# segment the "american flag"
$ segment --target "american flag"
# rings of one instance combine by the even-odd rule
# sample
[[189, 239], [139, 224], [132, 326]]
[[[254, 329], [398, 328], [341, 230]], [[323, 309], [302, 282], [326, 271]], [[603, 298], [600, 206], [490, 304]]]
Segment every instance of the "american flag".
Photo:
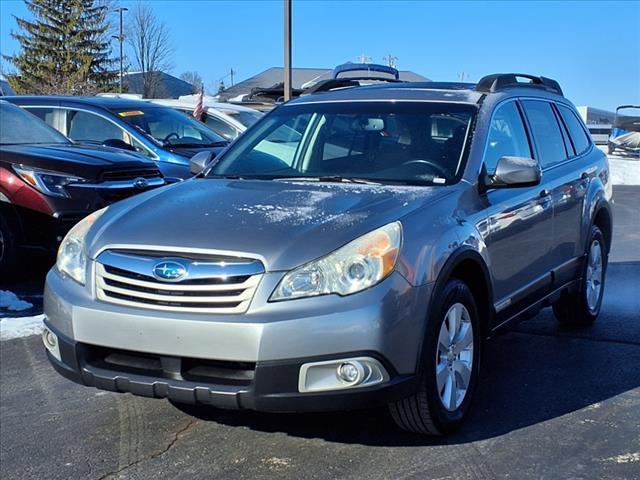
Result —
[[201, 91], [199, 96], [197, 102], [196, 106], [193, 112], [193, 117], [197, 119], [197, 120], [201, 120], [202, 116], [204, 112], [203, 98], [204, 94], [204, 87]]

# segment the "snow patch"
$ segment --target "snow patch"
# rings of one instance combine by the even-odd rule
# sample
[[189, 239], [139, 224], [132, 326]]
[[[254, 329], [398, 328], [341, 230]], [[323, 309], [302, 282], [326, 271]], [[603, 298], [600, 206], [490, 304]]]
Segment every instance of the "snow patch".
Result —
[[27, 310], [33, 307], [31, 303], [24, 301], [20, 300], [14, 293], [10, 291], [0, 290], [0, 309], [4, 309], [10, 311], [18, 311]]
[[36, 316], [28, 317], [18, 317], [0, 318], [0, 340], [8, 340], [33, 335], [41, 334], [44, 327], [43, 321], [45, 316], [41, 314]]
[[623, 464], [640, 462], [640, 452], [636, 452], [634, 453], [629, 453], [618, 455], [605, 459], [605, 461], [616, 462], [614, 463]]
[[631, 159], [615, 156], [609, 156], [610, 172], [611, 181], [613, 185], [640, 185], [640, 159]]

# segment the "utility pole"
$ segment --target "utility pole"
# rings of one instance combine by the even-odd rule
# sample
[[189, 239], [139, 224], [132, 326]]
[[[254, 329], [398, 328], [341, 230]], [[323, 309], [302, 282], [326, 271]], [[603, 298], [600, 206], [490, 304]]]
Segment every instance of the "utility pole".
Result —
[[231, 86], [234, 86], [234, 77], [236, 72], [235, 72], [232, 67], [230, 70], [230, 78]]
[[123, 44], [124, 40], [123, 27], [123, 12], [129, 9], [124, 7], [119, 7], [113, 11], [119, 13], [119, 36], [112, 36], [112, 38], [116, 38], [119, 42], [120, 58], [120, 66], [119, 89], [119, 93], [122, 94], [123, 84]]
[[284, 100], [287, 101], [291, 99], [292, 89], [292, 77], [291, 56], [292, 52], [291, 37], [292, 24], [291, 19], [292, 0], [284, 0]]
[[458, 74], [458, 79], [459, 77], [460, 82], [465, 82], [465, 79], [469, 78], [469, 75], [465, 72], [464, 71]]

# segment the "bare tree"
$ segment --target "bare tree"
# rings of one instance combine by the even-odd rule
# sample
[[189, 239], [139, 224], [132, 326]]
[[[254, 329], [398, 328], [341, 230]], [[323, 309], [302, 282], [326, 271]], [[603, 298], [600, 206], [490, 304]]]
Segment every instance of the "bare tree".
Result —
[[179, 78], [184, 81], [192, 85], [193, 87], [192, 93], [199, 93], [202, 91], [204, 84], [202, 78], [198, 72], [194, 71], [188, 71], [181, 74]]
[[152, 9], [147, 3], [139, 2], [131, 13], [128, 29], [128, 42], [132, 51], [132, 58], [134, 69], [138, 70], [142, 76], [142, 92], [144, 98], [155, 98], [161, 94], [160, 88], [161, 72], [171, 69], [171, 59], [173, 52], [168, 28], [165, 23], [158, 19]]

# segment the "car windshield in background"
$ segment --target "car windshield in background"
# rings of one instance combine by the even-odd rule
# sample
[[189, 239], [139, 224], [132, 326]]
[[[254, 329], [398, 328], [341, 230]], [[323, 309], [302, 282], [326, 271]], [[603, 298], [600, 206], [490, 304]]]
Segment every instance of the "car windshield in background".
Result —
[[119, 110], [115, 112], [122, 120], [144, 132], [165, 147], [201, 147], [214, 146], [226, 143], [224, 139], [202, 124], [186, 114], [167, 107], [157, 107], [137, 108]]
[[223, 110], [223, 112], [240, 123], [247, 128], [251, 126], [264, 116], [264, 114], [257, 112], [240, 111], [228, 110]]
[[208, 172], [207, 176], [235, 176], [270, 179], [297, 178], [337, 181], [359, 180], [380, 183], [415, 184], [446, 184], [454, 182], [463, 169], [465, 146], [476, 109], [474, 105], [438, 103], [375, 102], [366, 104], [350, 103], [305, 104], [284, 106], [276, 110], [257, 126], [238, 139], [232, 149]]
[[44, 122], [30, 113], [14, 105], [2, 102], [0, 105], [0, 144], [4, 145], [19, 144], [70, 144], [71, 142], [64, 136], [56, 130], [50, 127]]

